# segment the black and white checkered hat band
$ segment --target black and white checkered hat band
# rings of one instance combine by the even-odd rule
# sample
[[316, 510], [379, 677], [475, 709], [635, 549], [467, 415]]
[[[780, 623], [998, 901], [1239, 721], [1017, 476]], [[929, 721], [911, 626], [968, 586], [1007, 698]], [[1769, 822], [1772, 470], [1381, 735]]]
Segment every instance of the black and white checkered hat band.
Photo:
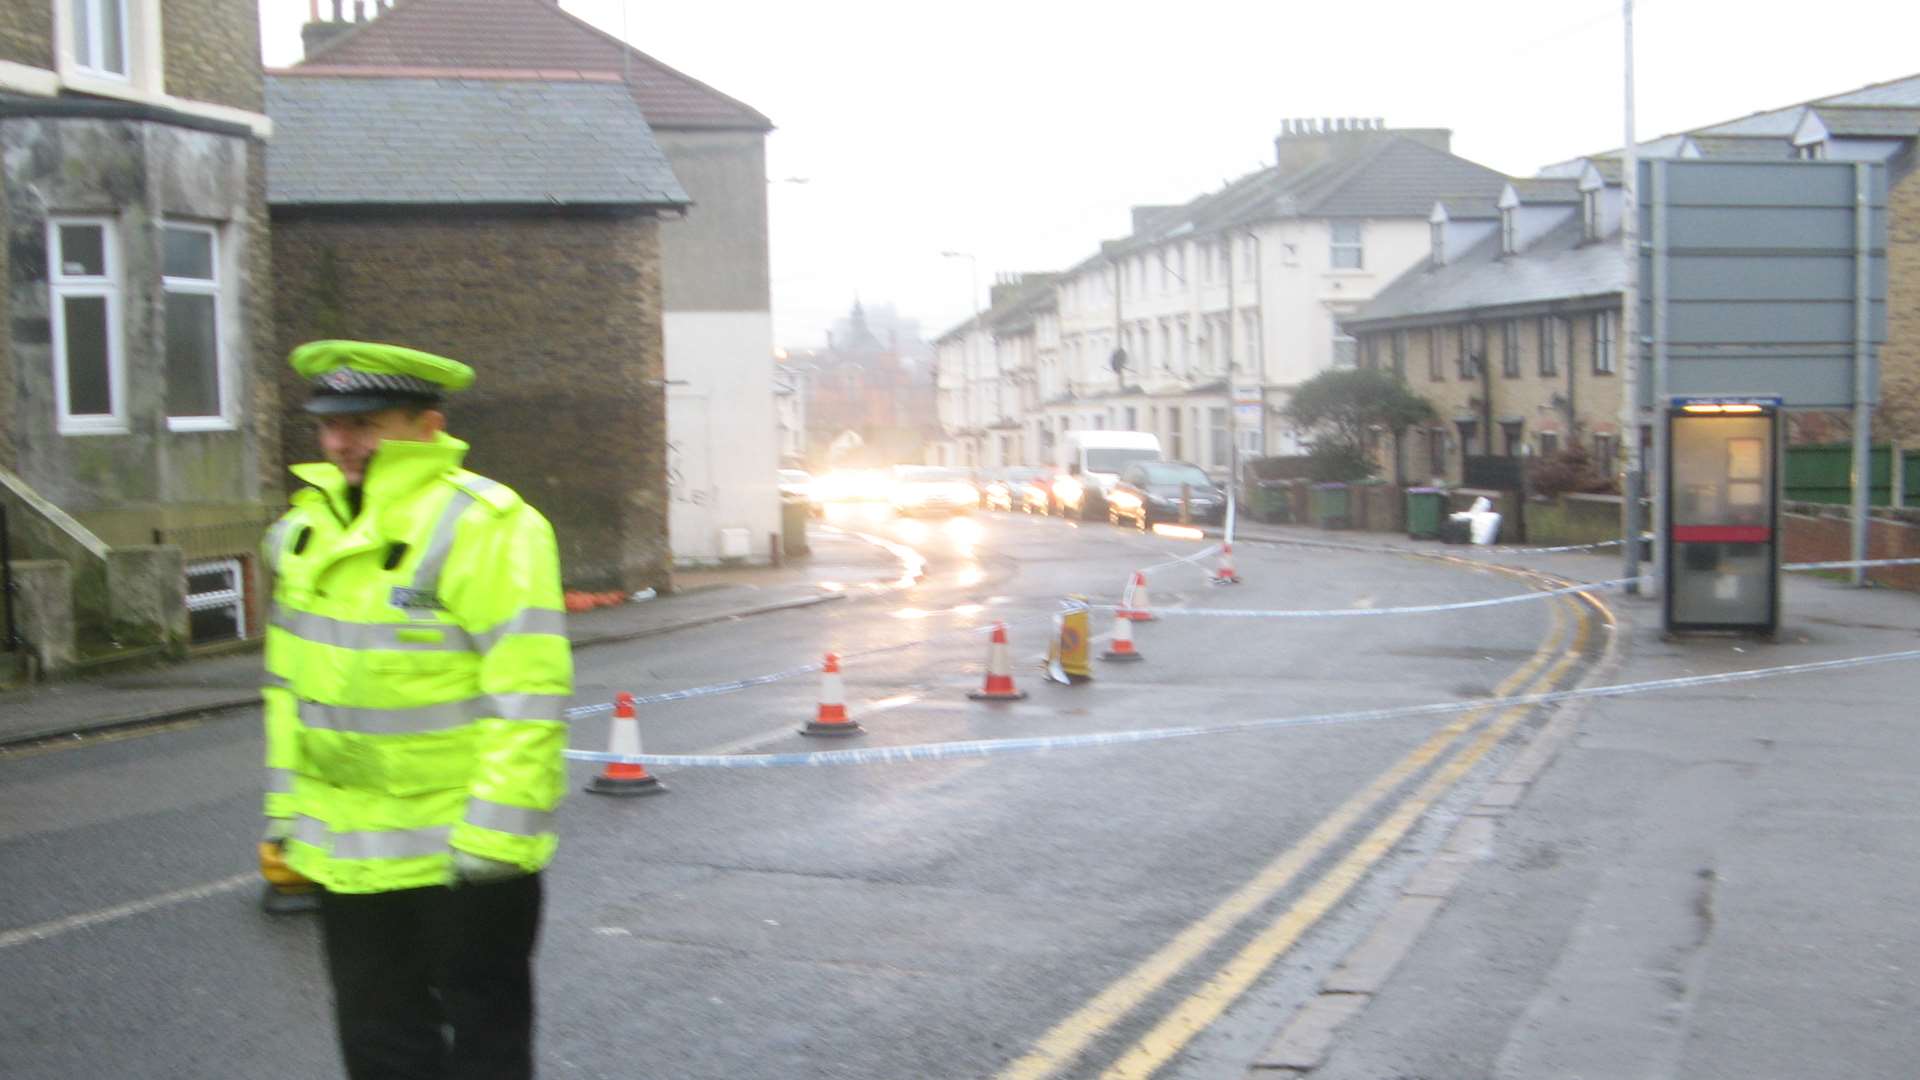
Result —
[[370, 373], [347, 368], [338, 368], [313, 379], [316, 392], [324, 394], [348, 394], [381, 393], [438, 397], [444, 393], [445, 388], [428, 380], [406, 375]]

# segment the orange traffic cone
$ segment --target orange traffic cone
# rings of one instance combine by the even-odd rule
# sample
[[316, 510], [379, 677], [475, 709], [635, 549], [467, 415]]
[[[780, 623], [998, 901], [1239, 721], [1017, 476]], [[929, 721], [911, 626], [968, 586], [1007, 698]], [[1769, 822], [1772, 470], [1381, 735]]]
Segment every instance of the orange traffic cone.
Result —
[[1222, 585], [1239, 584], [1241, 580], [1234, 568], [1233, 564], [1231, 543], [1224, 541], [1221, 545], [1219, 562], [1212, 580], [1214, 585]]
[[1136, 571], [1122, 607], [1116, 613], [1119, 619], [1134, 621], [1157, 621], [1157, 617], [1150, 610], [1149, 592], [1147, 580], [1143, 571]]
[[1010, 701], [1026, 699], [1027, 693], [1016, 688], [1011, 673], [1007, 632], [1004, 623], [995, 623], [991, 636], [985, 681], [981, 690], [969, 693], [969, 699], [984, 701]]
[[802, 735], [821, 736], [844, 736], [864, 733], [864, 728], [848, 717], [844, 702], [844, 687], [839, 667], [837, 654], [827, 653], [822, 670], [821, 694], [816, 717], [801, 729]]
[[1123, 613], [1117, 612], [1110, 648], [1102, 654], [1102, 659], [1108, 661], [1138, 661], [1144, 659], [1143, 655], [1134, 649], [1132, 631], [1132, 621]]
[[[666, 788], [639, 763], [608, 762], [600, 774], [591, 780], [585, 790], [595, 794], [628, 797], [663, 793]], [[614, 712], [610, 723], [609, 752], [620, 756], [639, 756], [641, 752], [640, 734], [632, 694], [623, 692], [616, 695]]]

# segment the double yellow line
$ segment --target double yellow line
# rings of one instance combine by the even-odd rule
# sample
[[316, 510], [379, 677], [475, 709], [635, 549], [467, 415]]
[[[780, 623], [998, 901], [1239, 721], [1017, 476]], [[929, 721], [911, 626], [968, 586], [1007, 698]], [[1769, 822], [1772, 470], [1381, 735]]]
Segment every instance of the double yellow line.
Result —
[[[1385, 799], [1480, 724], [1490, 710], [1473, 709], [1433, 735], [1341, 805], [1229, 897], [1040, 1038], [1028, 1052], [999, 1073], [996, 1080], [1042, 1080], [1072, 1066], [1079, 1055], [1255, 911], [1267, 904]], [[1149, 1077], [1217, 1019], [1382, 859], [1432, 805], [1466, 774], [1531, 710], [1515, 705], [1505, 710], [1448, 760], [1268, 926], [1116, 1060], [1102, 1076], [1106, 1080]], [[1590, 637], [1590, 617], [1577, 607], [1569, 645], [1567, 612], [1571, 601], [1555, 600], [1550, 631], [1539, 650], [1494, 689], [1494, 697], [1514, 696], [1530, 685], [1551, 686], [1579, 659]]]

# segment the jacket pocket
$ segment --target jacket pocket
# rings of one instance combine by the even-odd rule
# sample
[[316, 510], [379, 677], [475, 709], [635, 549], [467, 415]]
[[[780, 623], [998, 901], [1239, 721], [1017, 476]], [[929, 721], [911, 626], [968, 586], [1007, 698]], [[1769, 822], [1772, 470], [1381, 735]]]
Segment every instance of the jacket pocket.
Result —
[[342, 788], [403, 796], [467, 787], [473, 767], [472, 735], [467, 730], [401, 735], [380, 735], [303, 729], [302, 750], [306, 769], [319, 779]]

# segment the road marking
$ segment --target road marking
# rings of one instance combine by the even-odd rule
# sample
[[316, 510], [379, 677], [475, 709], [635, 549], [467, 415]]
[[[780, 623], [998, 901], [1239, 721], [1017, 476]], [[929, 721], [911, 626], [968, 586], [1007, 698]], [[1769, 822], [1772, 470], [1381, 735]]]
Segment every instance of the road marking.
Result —
[[225, 878], [92, 912], [63, 918], [0, 933], [0, 950], [64, 935], [73, 931], [116, 921], [147, 912], [236, 890], [261, 880], [256, 872], [250, 871]]
[[[1111, 1068], [1101, 1074], [1101, 1080], [1144, 1080], [1156, 1072], [1231, 1006], [1382, 860], [1439, 798], [1460, 781], [1534, 707], [1517, 706], [1507, 709], [1405, 799], [1357, 845], [1278, 918], [1130, 1048]], [[1580, 657], [1589, 636], [1589, 623], [1583, 613], [1577, 621], [1574, 642], [1538, 682], [1551, 687]]]
[[[1487, 714], [1485, 709], [1474, 709], [1437, 732], [1315, 825], [1308, 833], [1225, 900], [1040, 1038], [1026, 1054], [997, 1074], [997, 1080], [1040, 1080], [1070, 1066], [1082, 1051], [1252, 913], [1290, 885], [1292, 881], [1384, 799], [1440, 755]], [[1552, 606], [1553, 622], [1540, 648], [1493, 691], [1496, 697], [1507, 696], [1533, 680], [1559, 649], [1566, 623], [1561, 606]]]

